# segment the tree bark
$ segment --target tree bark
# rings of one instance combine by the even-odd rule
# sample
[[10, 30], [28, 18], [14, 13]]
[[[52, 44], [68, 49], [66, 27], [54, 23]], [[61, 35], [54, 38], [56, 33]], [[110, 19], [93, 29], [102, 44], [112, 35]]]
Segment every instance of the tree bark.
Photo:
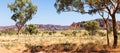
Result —
[[108, 29], [108, 23], [106, 19], [106, 27], [107, 39], [107, 44], [109, 47], [109, 40]]
[[21, 32], [22, 26], [18, 26], [17, 28], [18, 28], [17, 34], [18, 36], [18, 40]]
[[18, 28], [18, 33], [17, 31], [18, 38], [19, 40], [20, 30], [22, 30]]
[[117, 30], [117, 26], [116, 28], [117, 24], [116, 26], [116, 20], [115, 15], [112, 15], [112, 19], [113, 29], [113, 35], [114, 37], [113, 48], [116, 48], [117, 46], [118, 41]]

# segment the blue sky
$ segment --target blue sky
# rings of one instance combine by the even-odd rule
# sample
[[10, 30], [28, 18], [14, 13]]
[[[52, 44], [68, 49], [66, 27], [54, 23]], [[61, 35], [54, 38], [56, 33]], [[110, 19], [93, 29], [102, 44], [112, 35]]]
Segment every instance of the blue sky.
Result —
[[[38, 6], [38, 10], [36, 14], [37, 15], [34, 15], [32, 20], [28, 21], [27, 24], [48, 24], [63, 25], [69, 25], [74, 22], [78, 22], [83, 21], [90, 20], [98, 18], [100, 18], [100, 16], [96, 14], [97, 15], [87, 15], [89, 14], [82, 15], [78, 13], [72, 12], [64, 12], [60, 14], [57, 13], [55, 8], [54, 5], [54, 4], [56, 0], [32, 0], [34, 4], [36, 4]], [[14, 0], [2, 0], [2, 2], [0, 2], [0, 13], [1, 11], [0, 15], [0, 19], [1, 17], [0, 22], [0, 26], [4, 26], [15, 25], [15, 22], [12, 20], [11, 19], [12, 14], [13, 14], [7, 6], [8, 3], [14, 2]], [[120, 20], [120, 18], [117, 18], [117, 20]], [[119, 15], [116, 16], [119, 17]]]

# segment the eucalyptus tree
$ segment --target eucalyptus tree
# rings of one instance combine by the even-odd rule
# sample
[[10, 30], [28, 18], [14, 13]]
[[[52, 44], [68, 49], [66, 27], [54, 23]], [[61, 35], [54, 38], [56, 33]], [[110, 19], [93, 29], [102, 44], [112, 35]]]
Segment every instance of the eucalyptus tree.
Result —
[[87, 30], [88, 31], [90, 35], [95, 35], [97, 30], [100, 28], [99, 25], [100, 24], [96, 21], [89, 21], [85, 23], [84, 26], [85, 30]]
[[120, 13], [120, 0], [56, 0], [56, 1], [54, 5], [57, 10], [58, 13], [64, 12], [68, 12], [72, 11], [81, 13], [82, 14], [92, 14], [92, 15], [97, 13], [98, 11], [103, 12], [107, 12], [112, 19], [113, 27], [113, 35], [114, 37], [113, 48], [116, 48], [118, 41], [117, 31], [116, 24], [117, 26], [116, 21], [116, 14], [119, 13]]
[[105, 12], [100, 12], [98, 11], [99, 14], [102, 18], [106, 26], [105, 28], [106, 28], [107, 40], [107, 44], [109, 47], [109, 27], [110, 29], [109, 24], [111, 23], [108, 22], [109, 18], [109, 13], [107, 17], [105, 16]]
[[18, 36], [19, 38], [19, 35], [21, 32], [22, 27], [26, 24], [27, 21], [31, 20], [33, 15], [36, 14], [37, 10], [37, 6], [34, 4], [33, 4], [31, 0], [15, 0], [14, 3], [9, 3], [8, 6], [13, 13], [14, 13], [11, 17], [11, 19], [15, 21], [16, 22], [16, 26], [18, 30], [18, 34], [17, 32]]

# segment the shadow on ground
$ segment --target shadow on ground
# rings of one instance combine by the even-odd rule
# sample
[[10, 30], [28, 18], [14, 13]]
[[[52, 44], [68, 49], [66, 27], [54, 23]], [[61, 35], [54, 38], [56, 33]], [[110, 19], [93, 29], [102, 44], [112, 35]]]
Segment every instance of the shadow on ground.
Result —
[[41, 45], [32, 46], [28, 44], [26, 44], [26, 46], [28, 49], [22, 52], [28, 52], [29, 51], [31, 53], [39, 52], [43, 51], [47, 53], [51, 53], [51, 52], [55, 53], [59, 52], [63, 52], [76, 53], [119, 53], [120, 51], [120, 47], [117, 47], [117, 49], [111, 49], [113, 48], [109, 46], [109, 47], [106, 45], [101, 45], [93, 43], [82, 44], [76, 45], [78, 44], [65, 43], [61, 44], [54, 44], [46, 46], [39, 46]]

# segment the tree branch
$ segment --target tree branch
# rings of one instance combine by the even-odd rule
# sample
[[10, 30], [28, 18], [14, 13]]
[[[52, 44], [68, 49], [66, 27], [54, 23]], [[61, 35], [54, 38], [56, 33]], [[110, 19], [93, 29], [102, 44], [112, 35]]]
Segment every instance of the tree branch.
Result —
[[112, 3], [113, 8], [115, 8], [115, 6], [113, 2], [111, 1], [113, 0], [110, 0], [111, 5]]
[[118, 0], [117, 6], [114, 8], [113, 14], [115, 14], [118, 10], [120, 5], [120, 1]]
[[104, 4], [105, 8], [107, 9], [109, 14], [111, 15], [109, 16], [112, 16], [111, 11], [107, 5], [108, 4]]

